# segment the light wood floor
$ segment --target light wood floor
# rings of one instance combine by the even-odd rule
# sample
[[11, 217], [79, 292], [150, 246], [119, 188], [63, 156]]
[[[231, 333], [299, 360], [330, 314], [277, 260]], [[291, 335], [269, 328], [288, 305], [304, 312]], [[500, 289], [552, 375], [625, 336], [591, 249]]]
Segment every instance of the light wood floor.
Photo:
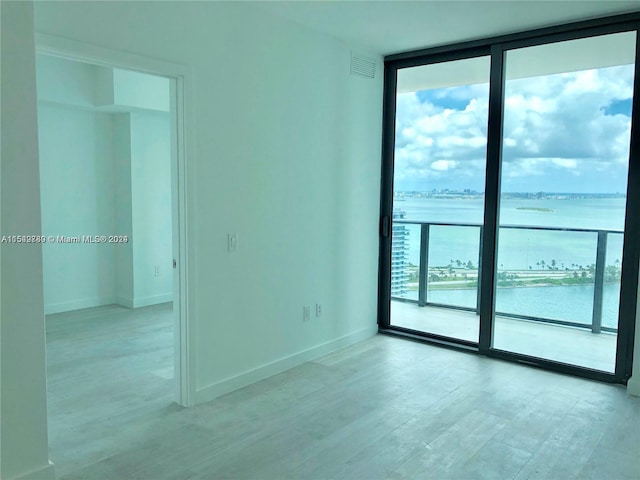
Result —
[[204, 405], [185, 410], [172, 404], [170, 307], [166, 305], [134, 311], [112, 307], [48, 316], [50, 434], [51, 455], [59, 477], [68, 480], [118, 479], [203, 479], [474, 479], [584, 479], [615, 480], [640, 478], [640, 398], [629, 397], [624, 388], [551, 373], [524, 366], [380, 335], [221, 397]]

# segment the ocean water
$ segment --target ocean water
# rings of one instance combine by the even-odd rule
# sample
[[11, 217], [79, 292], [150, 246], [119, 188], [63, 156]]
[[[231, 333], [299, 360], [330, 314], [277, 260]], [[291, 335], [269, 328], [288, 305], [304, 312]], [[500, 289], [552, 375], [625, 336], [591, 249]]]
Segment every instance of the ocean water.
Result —
[[[498, 240], [498, 270], [537, 270], [553, 265], [560, 270], [573, 270], [596, 263], [597, 232], [559, 231], [507, 228], [514, 225], [571, 229], [608, 230], [606, 265], [621, 265], [625, 203], [625, 198], [535, 199], [510, 199], [501, 200]], [[593, 303], [593, 285], [584, 285], [513, 288], [498, 288], [496, 300], [497, 311], [591, 324]], [[405, 220], [447, 224], [458, 223], [481, 225], [483, 215], [483, 200], [474, 198], [450, 199], [406, 198], [394, 201], [394, 209], [405, 211]], [[465, 226], [431, 225], [429, 233], [429, 263], [430, 267], [447, 265], [458, 260], [466, 264], [470, 261], [477, 266], [479, 258], [480, 226]], [[471, 289], [429, 291], [428, 301], [470, 307], [476, 305], [476, 291]], [[616, 328], [620, 286], [618, 282], [606, 284], [604, 290], [603, 325]], [[419, 265], [420, 225], [409, 225], [408, 260], [415, 265]], [[410, 292], [408, 296], [417, 298], [417, 292]]]
[[[626, 198], [592, 198], [575, 199], [527, 199], [507, 198], [501, 200], [500, 217], [500, 224], [520, 225], [551, 226], [565, 228], [587, 228], [616, 230], [623, 231]], [[421, 221], [463, 223], [483, 223], [483, 200], [479, 198], [446, 199], [440, 198], [410, 198], [394, 199], [394, 208], [406, 212], [406, 219]]]
[[[591, 325], [594, 293], [594, 286], [590, 285], [530, 287], [522, 288], [497, 288], [496, 311], [500, 313], [506, 313], [531, 316], [541, 318], [569, 321]], [[460, 289], [456, 290], [428, 290], [428, 301], [440, 304], [472, 308], [476, 308], [477, 294], [476, 289]], [[620, 283], [611, 283], [604, 286], [602, 325], [616, 328], [619, 303]], [[405, 297], [417, 300], [417, 291], [408, 293]]]

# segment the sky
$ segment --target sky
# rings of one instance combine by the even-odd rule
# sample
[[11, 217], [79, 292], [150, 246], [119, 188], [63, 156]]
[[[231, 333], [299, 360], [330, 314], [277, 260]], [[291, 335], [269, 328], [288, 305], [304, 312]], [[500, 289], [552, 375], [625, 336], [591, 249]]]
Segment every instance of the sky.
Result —
[[[625, 193], [626, 189], [634, 70], [632, 64], [598, 69], [510, 80], [505, 83], [505, 102], [501, 184], [503, 192], [536, 192]], [[488, 97], [489, 84], [482, 84], [397, 94], [394, 187], [395, 191], [426, 191], [445, 189], [484, 191]]]

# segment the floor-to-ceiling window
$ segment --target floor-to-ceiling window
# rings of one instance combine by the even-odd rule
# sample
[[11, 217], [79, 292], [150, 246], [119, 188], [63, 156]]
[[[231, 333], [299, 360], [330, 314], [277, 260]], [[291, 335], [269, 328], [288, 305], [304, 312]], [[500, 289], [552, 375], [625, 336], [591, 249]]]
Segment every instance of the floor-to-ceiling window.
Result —
[[[478, 271], [483, 218], [490, 57], [486, 55], [400, 69], [397, 73], [395, 148], [395, 171], [393, 189], [392, 289], [391, 324], [470, 342], [478, 343], [479, 325], [477, 316], [465, 314], [478, 308]], [[452, 307], [444, 317], [437, 306]], [[457, 315], [453, 308], [463, 313]]]
[[530, 362], [568, 372], [614, 381], [626, 381], [630, 373], [632, 339], [637, 294], [638, 248], [634, 240], [638, 230], [638, 171], [633, 110], [639, 18], [628, 16], [390, 57], [386, 62], [385, 97], [385, 131], [381, 233], [380, 325], [384, 329], [478, 349], [488, 355]]

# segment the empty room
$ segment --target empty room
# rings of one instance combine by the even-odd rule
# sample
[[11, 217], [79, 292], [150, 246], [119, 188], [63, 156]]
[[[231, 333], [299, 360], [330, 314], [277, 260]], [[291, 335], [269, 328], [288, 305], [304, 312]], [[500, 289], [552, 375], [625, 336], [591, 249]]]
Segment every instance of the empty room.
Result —
[[[113, 430], [114, 418], [129, 419], [171, 402], [174, 395], [174, 328], [172, 248], [171, 141], [171, 86], [170, 79], [43, 55], [36, 56], [38, 102], [42, 232], [47, 241], [43, 246], [43, 285], [47, 348], [47, 378], [49, 433], [52, 457], [62, 457], [70, 467], [101, 448], [95, 434], [88, 439], [81, 434], [101, 424]], [[108, 395], [109, 402], [95, 400]]]
[[[157, 479], [640, 479], [640, 338], [638, 296], [640, 265], [640, 7], [630, 1], [394, 2], [114, 2], [2, 1], [1, 294], [0, 477], [4, 480]], [[128, 242], [84, 242], [103, 235]]]

